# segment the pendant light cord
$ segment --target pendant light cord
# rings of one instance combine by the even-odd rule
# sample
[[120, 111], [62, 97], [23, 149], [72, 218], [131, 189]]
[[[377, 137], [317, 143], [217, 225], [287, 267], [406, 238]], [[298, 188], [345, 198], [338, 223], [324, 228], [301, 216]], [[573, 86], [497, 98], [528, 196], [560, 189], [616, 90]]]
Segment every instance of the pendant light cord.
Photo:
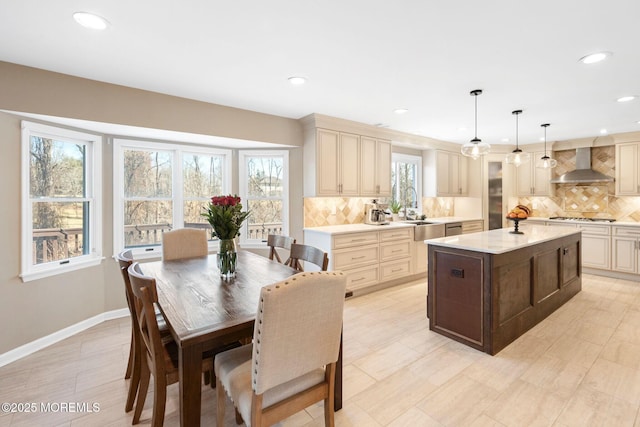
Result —
[[477, 101], [478, 95], [476, 94], [474, 95], [475, 99], [475, 126], [474, 135], [474, 139], [477, 140]]

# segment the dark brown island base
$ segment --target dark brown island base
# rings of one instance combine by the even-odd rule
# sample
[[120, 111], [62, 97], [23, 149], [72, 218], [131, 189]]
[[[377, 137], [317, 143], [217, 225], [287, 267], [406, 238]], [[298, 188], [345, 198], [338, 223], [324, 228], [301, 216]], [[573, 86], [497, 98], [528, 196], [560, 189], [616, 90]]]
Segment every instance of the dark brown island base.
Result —
[[553, 312], [581, 290], [581, 232], [572, 227], [527, 227], [523, 234], [511, 234], [507, 228], [477, 233], [428, 240], [428, 282], [427, 313], [430, 329], [481, 351], [494, 355]]

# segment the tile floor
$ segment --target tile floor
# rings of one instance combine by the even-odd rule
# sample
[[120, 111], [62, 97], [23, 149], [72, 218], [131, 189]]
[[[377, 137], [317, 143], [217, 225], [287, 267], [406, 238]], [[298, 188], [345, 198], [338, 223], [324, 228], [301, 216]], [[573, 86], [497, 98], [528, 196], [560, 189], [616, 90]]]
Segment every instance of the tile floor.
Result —
[[[414, 283], [347, 300], [345, 310], [345, 349], [344, 408], [336, 414], [336, 426], [412, 426], [640, 426], [640, 283], [588, 275], [583, 275], [583, 291], [545, 320], [494, 357], [484, 354], [429, 331], [425, 314], [425, 283]], [[124, 412], [127, 383], [124, 379], [130, 329], [128, 318], [106, 322], [0, 369], [0, 402], [37, 403], [36, 413], [0, 413], [0, 426], [130, 426], [132, 415]], [[316, 405], [282, 422], [285, 427], [323, 426], [322, 405]], [[215, 392], [204, 387], [202, 425], [215, 425]], [[165, 425], [178, 426], [177, 384], [169, 387]], [[57, 405], [68, 402], [98, 403], [100, 412], [64, 412]], [[152, 398], [149, 394], [140, 425], [150, 425]], [[228, 405], [226, 425], [234, 427], [233, 410]], [[40, 403], [51, 404], [51, 412], [42, 413]]]

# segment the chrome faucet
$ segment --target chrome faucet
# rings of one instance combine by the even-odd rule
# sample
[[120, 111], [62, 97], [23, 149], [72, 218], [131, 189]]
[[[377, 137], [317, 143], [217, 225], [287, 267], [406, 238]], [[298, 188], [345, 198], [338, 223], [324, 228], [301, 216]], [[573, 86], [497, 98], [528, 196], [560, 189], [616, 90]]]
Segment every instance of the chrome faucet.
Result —
[[417, 192], [415, 188], [411, 186], [409, 186], [405, 189], [404, 196], [404, 221], [408, 220], [407, 213], [407, 195], [409, 192], [409, 190], [412, 190], [415, 195], [416, 199], [416, 203], [418, 199], [418, 195]]

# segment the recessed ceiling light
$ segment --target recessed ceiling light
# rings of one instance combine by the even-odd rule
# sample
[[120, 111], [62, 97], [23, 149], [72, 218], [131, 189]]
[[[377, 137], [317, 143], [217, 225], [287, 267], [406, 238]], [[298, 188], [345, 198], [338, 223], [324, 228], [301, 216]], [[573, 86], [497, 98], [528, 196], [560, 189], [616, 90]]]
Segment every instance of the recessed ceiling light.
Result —
[[598, 52], [582, 57], [579, 61], [585, 64], [591, 64], [599, 62], [604, 60], [608, 57], [612, 55], [610, 52]]
[[403, 108], [399, 108], [392, 111], [394, 112], [394, 113], [399, 115], [407, 112], [410, 110]]
[[622, 102], [620, 103], [627, 102], [631, 101], [637, 98], [635, 97], [637, 96], [624, 96], [617, 99], [617, 102]]
[[607, 129], [604, 129], [604, 128], [600, 130], [600, 134], [604, 134], [603, 135], [608, 133]]
[[305, 77], [295, 76], [291, 76], [293, 77], [289, 77], [288, 80], [292, 85], [301, 85], [306, 83], [307, 79]]
[[98, 30], [103, 30], [107, 28], [109, 24], [107, 20], [100, 16], [91, 13], [85, 12], [77, 12], [72, 15], [76, 22], [86, 28]]

